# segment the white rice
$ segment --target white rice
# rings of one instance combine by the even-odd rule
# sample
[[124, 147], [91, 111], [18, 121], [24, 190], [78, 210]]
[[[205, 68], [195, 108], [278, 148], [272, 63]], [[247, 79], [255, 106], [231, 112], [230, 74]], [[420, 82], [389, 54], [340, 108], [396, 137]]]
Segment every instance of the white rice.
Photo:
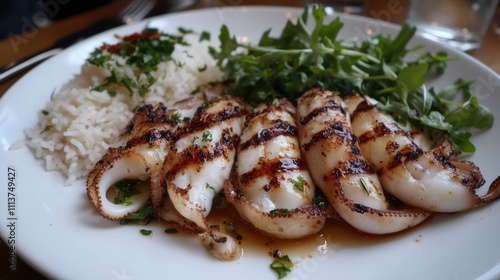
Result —
[[[26, 130], [27, 144], [34, 152], [35, 156], [45, 162], [45, 168], [50, 171], [59, 171], [67, 177], [66, 184], [71, 184], [77, 180], [86, 177], [95, 164], [105, 153], [109, 147], [121, 145], [120, 136], [133, 116], [133, 110], [138, 106], [162, 102], [168, 105], [187, 97], [199, 86], [216, 80], [220, 77], [220, 73], [208, 51], [209, 42], [205, 41], [199, 42], [198, 35], [186, 35], [185, 40], [189, 42], [189, 46], [177, 45], [172, 57], [177, 62], [181, 62], [182, 66], [172, 61], [162, 63], [158, 66], [158, 70], [151, 74], [157, 79], [143, 101], [139, 94], [130, 95], [128, 91], [124, 90], [112, 98], [106, 91], [100, 92], [90, 90], [93, 86], [101, 83], [108, 74], [107, 70], [88, 64], [83, 65], [81, 73], [68, 83], [58, 92], [52, 96], [51, 100], [39, 114], [39, 123], [34, 127]], [[122, 72], [131, 73], [132, 69], [123, 62]], [[198, 69], [207, 68], [203, 72]]]

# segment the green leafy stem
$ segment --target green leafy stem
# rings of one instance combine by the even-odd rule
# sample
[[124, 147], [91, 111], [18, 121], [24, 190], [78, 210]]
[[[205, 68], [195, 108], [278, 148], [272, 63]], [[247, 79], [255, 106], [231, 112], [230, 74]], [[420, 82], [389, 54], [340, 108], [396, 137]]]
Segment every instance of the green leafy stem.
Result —
[[[220, 49], [211, 48], [212, 55], [223, 72], [223, 79], [231, 82], [225, 92], [241, 96], [253, 105], [284, 97], [293, 102], [307, 89], [316, 86], [337, 90], [342, 94], [355, 92], [372, 97], [379, 101], [378, 106], [401, 123], [410, 122], [422, 128], [431, 135], [447, 135], [459, 150], [466, 152], [475, 152], [475, 147], [470, 141], [471, 129], [490, 129], [493, 124], [493, 115], [486, 107], [480, 104], [470, 89], [471, 82], [461, 80], [436, 92], [425, 87], [424, 81], [431, 74], [444, 74], [448, 61], [459, 59], [442, 51], [436, 53], [426, 52], [422, 54], [417, 53], [424, 46], [417, 46], [411, 49], [406, 48], [416, 32], [415, 27], [405, 24], [394, 38], [381, 34], [373, 36], [360, 43], [350, 40], [340, 40], [336, 38], [344, 24], [337, 18], [326, 24], [327, 15], [322, 5], [313, 7], [310, 14], [308, 6], [294, 24], [290, 19], [279, 36], [272, 38], [270, 29], [263, 33], [258, 44], [239, 43], [236, 37], [232, 36], [227, 26], [223, 25], [220, 30]], [[316, 25], [311, 29], [307, 27], [307, 20], [311, 13]], [[408, 60], [409, 53], [416, 54], [416, 59]]]

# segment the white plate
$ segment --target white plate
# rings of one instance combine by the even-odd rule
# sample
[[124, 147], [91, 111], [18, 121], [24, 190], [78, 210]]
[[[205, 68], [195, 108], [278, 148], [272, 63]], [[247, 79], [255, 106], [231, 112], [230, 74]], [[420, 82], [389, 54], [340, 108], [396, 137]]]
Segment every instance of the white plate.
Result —
[[[34, 69], [15, 84], [0, 101], [0, 231], [2, 239], [7, 240], [9, 236], [7, 206], [8, 166], [16, 169], [16, 254], [49, 277], [60, 279], [162, 279], [175, 278], [200, 279], [204, 278], [231, 279], [278, 279], [269, 268], [272, 259], [264, 252], [247, 251], [239, 261], [221, 262], [210, 256], [196, 238], [175, 237], [162, 234], [163, 228], [155, 224], [147, 226], [155, 232], [151, 238], [137, 233], [142, 226], [121, 226], [101, 218], [87, 200], [83, 179], [72, 186], [64, 186], [64, 177], [56, 172], [46, 172], [41, 161], [36, 160], [28, 147], [10, 150], [11, 146], [24, 138], [23, 129], [36, 125], [37, 115], [54, 91], [80, 71], [80, 67], [90, 52], [104, 41], [112, 41], [114, 34], [128, 34], [142, 29], [147, 23], [166, 32], [174, 32], [180, 26], [200, 31], [210, 31], [215, 40], [222, 22], [229, 25], [231, 31], [255, 42], [263, 31], [272, 27], [275, 35], [281, 30], [287, 18], [297, 18], [303, 9], [279, 7], [250, 7], [246, 8], [219, 8], [186, 12], [157, 17], [135, 25], [118, 28], [93, 37], [68, 49]], [[324, 256], [313, 258], [305, 256], [295, 257], [297, 267], [288, 279], [428, 279], [500, 278], [500, 202], [482, 208], [458, 214], [436, 216], [423, 226], [404, 234], [381, 241], [358, 245], [350, 243], [331, 245]], [[497, 138], [500, 132], [500, 76], [465, 54], [447, 50], [452, 54], [460, 56], [460, 61], [450, 63], [445, 75], [429, 84], [438, 88], [459, 78], [476, 80], [474, 88], [480, 100], [494, 112], [497, 121], [492, 129], [473, 138], [478, 150], [470, 159], [480, 166], [489, 185], [500, 172], [497, 165], [500, 157]], [[340, 37], [366, 37], [367, 31], [397, 34], [399, 27], [366, 18], [340, 15], [345, 25]], [[431, 52], [445, 48], [416, 36], [411, 44], [426, 44]]]

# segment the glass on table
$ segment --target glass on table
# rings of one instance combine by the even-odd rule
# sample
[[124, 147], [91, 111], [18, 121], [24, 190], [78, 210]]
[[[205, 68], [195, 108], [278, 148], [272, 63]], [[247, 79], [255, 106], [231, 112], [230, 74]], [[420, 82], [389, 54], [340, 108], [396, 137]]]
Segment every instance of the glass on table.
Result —
[[315, 1], [317, 0], [311, 0], [313, 1], [308, 1], [309, 4], [320, 4], [327, 9], [332, 9], [334, 13], [335, 12], [347, 13], [352, 14], [361, 14], [364, 12], [366, 1], [364, 0], [321, 0]]
[[429, 39], [445, 43], [452, 47], [465, 51], [471, 50], [480, 47], [482, 40], [495, 13], [498, 5], [499, 0], [411, 0], [408, 15], [407, 22], [412, 25], [416, 26], [423, 36]]

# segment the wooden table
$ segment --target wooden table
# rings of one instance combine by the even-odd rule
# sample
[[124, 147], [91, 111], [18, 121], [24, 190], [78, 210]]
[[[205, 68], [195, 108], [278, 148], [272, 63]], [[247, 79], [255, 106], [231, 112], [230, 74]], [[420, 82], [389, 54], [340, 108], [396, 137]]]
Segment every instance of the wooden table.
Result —
[[[93, 23], [114, 14], [126, 5], [128, 1], [120, 1], [55, 23], [46, 28], [37, 30], [26, 27], [27, 33], [21, 34], [15, 40], [11, 38], [0, 41], [0, 67], [15, 60], [20, 59], [47, 47], [60, 38], [75, 31], [89, 26]], [[364, 14], [369, 17], [400, 24], [405, 21], [409, 4], [407, 0], [368, 0]], [[500, 54], [498, 49], [500, 45], [500, 36], [494, 33], [493, 23], [489, 28], [481, 48], [468, 53], [498, 73], [500, 73]], [[40, 274], [18, 257], [16, 271], [10, 271], [8, 261], [8, 247], [0, 241], [0, 279], [47, 279]], [[217, 8], [230, 5], [260, 5], [303, 6], [303, 0], [291, 1], [280, 0], [276, 1], [250, 0], [227, 1], [223, 0], [218, 1], [204, 0], [193, 5], [188, 9], [209, 8]], [[0, 85], [0, 97], [22, 76], [25, 72], [14, 77]], [[37, 238], [35, 232], [33, 238]]]

